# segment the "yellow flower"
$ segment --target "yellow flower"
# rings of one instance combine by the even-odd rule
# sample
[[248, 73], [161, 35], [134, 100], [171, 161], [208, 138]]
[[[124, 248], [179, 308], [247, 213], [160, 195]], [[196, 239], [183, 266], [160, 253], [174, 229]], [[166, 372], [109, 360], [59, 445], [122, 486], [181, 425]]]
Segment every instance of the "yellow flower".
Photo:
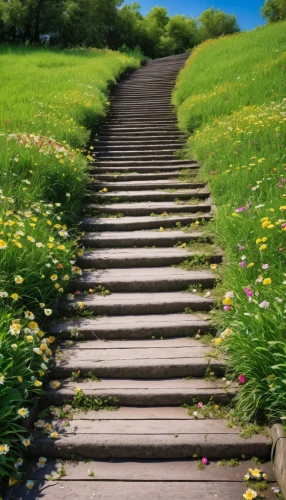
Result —
[[12, 240], [12, 241], [15, 245], [16, 246], [19, 248], [22, 248], [22, 244], [18, 241], [16, 240]]
[[40, 348], [43, 352], [47, 350], [48, 348], [46, 344], [44, 343], [43, 342], [40, 346]]
[[22, 442], [25, 447], [28, 447], [30, 444], [30, 439], [24, 439]]
[[46, 247], [47, 246], [50, 250], [51, 249], [54, 247], [54, 244], [50, 243], [47, 243]]
[[7, 248], [7, 244], [4, 240], [0, 239], [0, 250], [3, 250]]
[[210, 268], [214, 270], [215, 269], [217, 268], [217, 264], [210, 264]]
[[30, 480], [27, 480], [26, 485], [26, 486], [28, 489], [32, 489], [34, 485], [34, 481]]
[[12, 295], [10, 296], [13, 300], [17, 300], [19, 297], [20, 296], [16, 293], [12, 293], [14, 294], [10, 294]]
[[12, 477], [10, 477], [9, 480], [9, 486], [12, 486], [18, 483], [19, 481], [20, 480]]
[[38, 324], [34, 321], [31, 321], [29, 324], [29, 328], [33, 330], [38, 328]]
[[39, 372], [39, 376], [41, 377], [45, 376], [45, 372], [41, 370]]
[[266, 221], [263, 221], [262, 226], [262, 228], [266, 228], [272, 223], [268, 220], [264, 220]]
[[255, 264], [252, 262], [248, 264], [247, 267], [248, 268], [250, 268], [254, 266]]
[[22, 408], [17, 411], [17, 412], [20, 416], [25, 417], [29, 415], [29, 410], [26, 408]]
[[43, 337], [44, 336], [44, 332], [40, 330], [39, 329], [36, 333], [39, 337]]
[[259, 238], [257, 239], [256, 240], [256, 244], [262, 243], [260, 242], [263, 241]]
[[52, 314], [52, 310], [50, 309], [44, 309], [44, 312], [46, 316], [50, 316]]
[[86, 157], [89, 161], [93, 161], [93, 159], [91, 155], [87, 155]]
[[48, 338], [48, 342], [51, 343], [53, 343], [54, 342], [56, 338], [53, 336], [49, 336]]
[[269, 224], [267, 227], [267, 229], [271, 229], [275, 227], [274, 226], [273, 224]]
[[78, 307], [79, 309], [83, 309], [84, 307], [84, 303], [82, 302], [77, 302]]
[[0, 445], [0, 450], [1, 454], [6, 454], [9, 450], [9, 446], [7, 444], [4, 444]]
[[248, 489], [244, 495], [243, 496], [244, 499], [247, 500], [252, 500], [256, 498], [257, 497], [257, 493], [254, 490]]
[[252, 470], [251, 474], [252, 474], [253, 477], [258, 478], [260, 477], [260, 470], [256, 468], [257, 469]]
[[38, 380], [37, 379], [34, 383], [35, 386], [37, 387], [41, 387], [42, 386], [42, 382]]
[[50, 423], [46, 423], [44, 426], [47, 431], [50, 431], [52, 429], [52, 425]]
[[286, 206], [280, 206], [280, 210], [282, 211], [286, 210]]
[[267, 247], [267, 245], [266, 244], [262, 244], [259, 248], [260, 251], [262, 251], [266, 249]]
[[58, 278], [57, 274], [54, 274], [50, 276], [50, 278], [52, 281], [56, 281]]
[[21, 376], [17, 376], [18, 382], [22, 383], [23, 379]]
[[64, 250], [67, 248], [63, 245], [60, 245], [56, 248], [59, 250]]
[[264, 285], [270, 285], [272, 282], [271, 278], [265, 278], [262, 283]]
[[239, 217], [239, 216], [235, 211], [233, 214], [232, 212], [232, 217]]
[[21, 275], [16, 275], [18, 276], [15, 276], [14, 280], [16, 284], [22, 284], [24, 280], [25, 279], [20, 276]]
[[164, 228], [162, 227], [160, 227], [159, 231], [162, 232], [164, 232]]
[[223, 339], [221, 338], [218, 338], [214, 339], [215, 346], [216, 345], [218, 345], [222, 343]]
[[225, 297], [222, 302], [223, 305], [231, 305], [232, 303], [232, 302], [231, 298], [227, 297]]
[[60, 382], [58, 381], [51, 381], [49, 385], [50, 385], [51, 388], [56, 389], [60, 386]]
[[58, 438], [58, 433], [55, 431], [53, 431], [50, 435], [51, 438], [56, 439]]
[[263, 244], [264, 243], [266, 242], [268, 238], [267, 237], [263, 237], [262, 240]]
[[26, 336], [26, 338], [27, 342], [31, 343], [32, 341], [33, 343], [34, 339], [32, 335], [30, 335]]

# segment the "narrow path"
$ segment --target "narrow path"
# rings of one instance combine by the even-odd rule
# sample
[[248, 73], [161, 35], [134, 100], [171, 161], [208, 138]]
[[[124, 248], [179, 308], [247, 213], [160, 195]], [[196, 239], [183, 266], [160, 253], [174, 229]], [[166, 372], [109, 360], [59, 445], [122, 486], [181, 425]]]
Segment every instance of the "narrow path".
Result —
[[[113, 93], [110, 116], [101, 129], [99, 141], [95, 142], [93, 152], [95, 160], [90, 169], [91, 182], [83, 222], [85, 253], [77, 260], [84, 272], [72, 283], [72, 291], [77, 293], [74, 299], [60, 303], [62, 321], [51, 327], [51, 333], [64, 339], [82, 339], [69, 347], [64, 341], [52, 373], [52, 379], [60, 382], [60, 386], [46, 393], [45, 404], [59, 406], [71, 402], [80, 387], [88, 397], [115, 397], [122, 408], [117, 411], [92, 411], [76, 413], [68, 426], [55, 417], [52, 423], [59, 433], [57, 441], [41, 435], [32, 442], [33, 455], [65, 460], [81, 458], [76, 466], [73, 462], [57, 463], [51, 459], [43, 469], [30, 468], [29, 478], [40, 480], [33, 489], [21, 496], [23, 490], [16, 489], [14, 498], [69, 499], [161, 499], [240, 500], [246, 488], [242, 480], [249, 466], [255, 467], [250, 460], [242, 461], [241, 465], [220, 467], [217, 460], [256, 456], [268, 460], [270, 456], [270, 441], [260, 434], [246, 440], [239, 437], [239, 428], [227, 426], [225, 420], [219, 418], [235, 394], [236, 385], [226, 385], [224, 377], [225, 361], [209, 356], [211, 347], [202, 343], [198, 337], [210, 332], [209, 312], [213, 305], [212, 290], [216, 280], [212, 270], [206, 267], [189, 270], [176, 266], [200, 253], [208, 256], [209, 262], [219, 263], [222, 258], [205, 233], [203, 222], [212, 218], [210, 194], [207, 187], [196, 180], [197, 162], [183, 160], [173, 154], [184, 145], [184, 140], [176, 125], [176, 117], [169, 101], [177, 73], [186, 60], [186, 54], [152, 61], [120, 82]], [[209, 417], [204, 418], [197, 407], [198, 417], [191, 416], [180, 406], [194, 400], [206, 404], [212, 399]], [[211, 463], [202, 471], [198, 466], [198, 460], [206, 456]], [[269, 462], [262, 466], [270, 481], [274, 479]], [[183, 182], [186, 168], [194, 180]], [[54, 482], [47, 480], [47, 474], [53, 474], [59, 471]], [[265, 495], [268, 500], [276, 498], [270, 489]], [[103, 295], [89, 293], [90, 289], [100, 290]], [[109, 290], [111, 294], [104, 296], [104, 290]]]

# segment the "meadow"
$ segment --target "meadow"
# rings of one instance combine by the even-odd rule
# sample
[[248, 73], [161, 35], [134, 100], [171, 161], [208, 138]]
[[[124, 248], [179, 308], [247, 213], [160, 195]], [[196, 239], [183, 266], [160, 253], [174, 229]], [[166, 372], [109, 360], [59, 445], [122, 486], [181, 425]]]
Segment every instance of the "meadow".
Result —
[[[20, 478], [24, 452], [28, 448], [31, 438], [22, 425], [23, 419], [29, 415], [29, 408], [35, 404], [47, 380], [47, 375], [52, 356], [51, 346], [55, 338], [45, 333], [45, 321], [56, 316], [55, 304], [64, 292], [69, 280], [82, 271], [76, 266], [77, 242], [80, 233], [78, 225], [79, 210], [88, 179], [86, 165], [91, 152], [84, 149], [89, 138], [91, 128], [95, 128], [108, 110], [108, 89], [124, 70], [132, 70], [140, 66], [142, 56], [138, 53], [124, 53], [93, 49], [56, 50], [0, 46], [1, 91], [0, 110], [0, 200], [0, 343], [1, 347], [0, 360], [0, 480], [9, 475], [10, 486]], [[46, 429], [51, 435], [53, 429]]]
[[218, 332], [215, 343], [227, 353], [229, 377], [240, 380], [240, 390], [236, 399], [236, 409], [242, 419], [273, 422], [286, 420], [286, 345], [285, 340], [286, 240], [286, 110], [285, 87], [286, 63], [286, 22], [281, 22], [248, 32], [205, 42], [193, 51], [185, 67], [179, 74], [172, 100], [177, 107], [180, 128], [189, 134], [185, 156], [197, 158], [201, 166], [200, 173], [201, 179], [209, 183], [216, 207], [216, 216], [213, 228], [216, 241], [222, 246], [224, 253], [224, 263], [219, 273], [220, 283], [217, 290], [218, 302], [212, 318]]

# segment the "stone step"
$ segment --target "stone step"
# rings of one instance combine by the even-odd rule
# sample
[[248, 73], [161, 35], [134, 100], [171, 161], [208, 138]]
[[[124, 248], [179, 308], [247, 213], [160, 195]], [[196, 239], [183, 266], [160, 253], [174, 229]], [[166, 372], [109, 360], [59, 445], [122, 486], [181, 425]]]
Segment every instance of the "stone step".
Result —
[[101, 285], [112, 292], [136, 293], [143, 292], [155, 292], [178, 291], [186, 290], [191, 285], [195, 287], [201, 285], [202, 289], [214, 287], [216, 280], [215, 275], [208, 270], [187, 271], [181, 268], [169, 267], [161, 267], [157, 268], [144, 268], [108, 269], [88, 272], [84, 271], [81, 276], [76, 277], [69, 283], [73, 290], [85, 291], [91, 288]]
[[152, 165], [138, 166], [138, 165], [134, 167], [133, 165], [129, 166], [121, 166], [115, 165], [114, 167], [111, 165], [107, 165], [106, 167], [98, 166], [98, 163], [93, 167], [90, 166], [89, 169], [90, 173], [95, 175], [98, 173], [110, 173], [114, 172], [119, 174], [120, 172], [124, 173], [128, 172], [133, 173], [158, 173], [162, 172], [166, 174], [166, 173], [170, 172], [171, 173], [176, 172], [183, 169], [190, 169], [197, 173], [198, 171], [198, 165], [194, 162], [190, 161], [187, 166], [183, 164], [181, 165], [158, 165], [154, 166]]
[[120, 142], [116, 144], [112, 141], [103, 146], [101, 142], [94, 142], [94, 151], [97, 155], [100, 152], [119, 153], [124, 152], [128, 152], [132, 153], [148, 151], [148, 152], [155, 151], [156, 153], [159, 151], [176, 151], [182, 146], [182, 142], [176, 141], [178, 142], [172, 142], [168, 141], [164, 144], [158, 141], [154, 144], [150, 144], [147, 140], [145, 145], [140, 143], [138, 145], [134, 144], [121, 144]]
[[225, 369], [225, 364], [223, 360], [205, 357], [208, 351], [205, 347], [197, 348], [174, 348], [118, 349], [106, 349], [99, 352], [76, 350], [71, 353], [68, 349], [62, 349], [60, 359], [56, 359], [49, 375], [54, 379], [70, 377], [73, 372], [77, 372], [86, 373], [90, 372], [100, 378], [110, 378], [119, 379], [123, 378], [138, 379], [159, 379], [185, 377], [204, 377], [208, 371], [213, 372], [216, 377], [224, 375]]
[[[91, 154], [96, 160], [101, 158], [106, 159], [114, 159], [122, 157], [143, 158], [149, 159], [154, 158], [161, 157], [158, 159], [173, 159], [179, 147], [169, 148], [162, 146], [152, 150], [147, 148], [140, 150], [139, 148], [135, 149], [129, 146], [121, 149], [122, 150], [113, 150], [108, 148], [104, 151], [95, 151]], [[183, 154], [180, 152], [181, 156]]]
[[210, 317], [207, 313], [201, 314], [197, 313], [195, 314], [177, 314], [122, 316], [103, 317], [93, 318], [80, 318], [63, 321], [49, 325], [49, 332], [59, 338], [68, 339], [72, 338], [95, 339], [104, 339], [108, 340], [115, 339], [127, 339], [131, 340], [148, 339], [155, 337], [162, 337], [167, 338], [178, 337], [193, 336], [199, 333], [203, 335], [207, 333], [211, 330]]
[[[243, 454], [269, 459], [272, 444], [268, 438], [261, 435], [255, 435], [246, 440], [239, 437], [239, 429], [230, 428], [220, 421], [212, 420], [210, 427], [207, 420], [202, 422], [192, 420], [193, 427], [187, 429], [181, 422], [169, 420], [165, 422], [157, 421], [157, 425], [149, 420], [137, 422], [132, 433], [128, 431], [131, 421], [126, 421], [127, 434], [121, 431], [124, 424], [120, 425], [120, 421], [116, 420], [109, 426], [107, 422], [102, 421], [102, 425], [94, 422], [93, 427], [84, 420], [76, 422], [77, 428], [72, 434], [68, 427], [64, 428], [58, 439], [54, 440], [40, 435], [31, 442], [30, 449], [31, 454], [35, 456], [42, 456], [44, 450], [47, 457], [70, 459], [76, 454], [86, 458], [101, 459], [134, 459], [138, 460], [151, 459], [155, 460], [166, 459], [192, 459], [194, 454], [212, 460], [239, 457]], [[152, 498], [148, 494], [148, 482], [142, 489], [142, 481], [139, 489], [131, 482], [129, 492], [133, 494], [130, 498], [138, 498], [137, 494], [144, 489], [144, 494], [141, 498]], [[109, 483], [109, 488], [101, 498], [118, 498], [118, 488], [112, 488], [112, 483]], [[182, 498], [174, 488], [173, 490], [174, 496], [170, 496], [170, 483], [161, 498]], [[230, 496], [231, 489], [227, 491], [229, 495], [222, 498], [242, 498], [235, 496]], [[188, 497], [183, 498], [190, 498], [190, 490], [188, 486]], [[162, 424], [162, 432], [159, 428], [159, 422]], [[246, 488], [244, 483], [242, 492], [245, 492]], [[200, 494], [194, 498], [203, 498]], [[122, 498], [127, 499], [126, 492]], [[192, 495], [194, 495], [194, 490], [192, 486]], [[108, 428], [112, 432], [107, 432]]]
[[151, 247], [155, 246], [160, 247], [168, 247], [173, 246], [179, 242], [182, 243], [187, 243], [203, 238], [207, 241], [208, 239], [205, 234], [201, 231], [186, 232], [181, 230], [167, 231], [161, 232], [157, 231], [139, 230], [130, 232], [124, 231], [90, 232], [83, 235], [81, 241], [86, 248], [123, 248], [136, 247], [141, 248], [146, 246]]
[[[196, 222], [200, 222], [205, 223], [205, 222], [213, 219], [213, 215], [209, 212], [194, 212], [193, 215], [190, 209], [189, 213], [170, 216], [137, 216], [109, 217], [103, 217], [101, 212], [100, 216], [88, 217], [84, 218], [81, 224], [81, 228], [88, 232], [89, 231], [127, 231], [153, 229], [158, 230], [162, 228], [165, 229], [171, 228], [172, 229], [177, 229], [177, 224], [179, 224], [183, 227], [185, 227]], [[87, 205], [87, 206], [91, 212], [94, 205]], [[105, 210], [106, 205], [102, 207], [96, 207]], [[103, 212], [103, 216], [107, 213]], [[107, 211], [108, 214], [111, 211]], [[119, 211], [118, 213], [123, 213]]]
[[145, 167], [149, 166], [154, 167], [164, 167], [172, 166], [184, 168], [188, 168], [193, 165], [190, 160], [176, 159], [162, 160], [164, 159], [150, 160], [130, 160], [132, 159], [125, 160], [121, 158], [121, 160], [102, 160], [98, 161], [94, 164], [96, 168], [101, 167], [117, 168], [120, 167], [132, 167], [134, 171], [139, 167]]
[[112, 128], [106, 126], [105, 128], [101, 127], [101, 132], [99, 136], [100, 140], [106, 139], [107, 140], [112, 140], [129, 141], [153, 141], [157, 141], [162, 139], [167, 140], [173, 141], [175, 139], [182, 139], [183, 135], [182, 133], [173, 127], [168, 128], [156, 127], [143, 127], [139, 129], [123, 129], [118, 127], [116, 128], [112, 127]]
[[192, 251], [191, 247], [181, 248], [150, 248], [108, 249], [84, 252], [84, 255], [77, 257], [77, 263], [82, 269], [93, 268], [102, 269], [114, 267], [116, 268], [141, 267], [165, 266], [179, 264], [186, 260], [203, 254], [209, 256], [208, 263], [220, 263], [222, 259], [222, 254], [215, 250], [214, 246], [205, 244], [205, 250], [200, 250], [200, 252]]
[[114, 149], [123, 149], [126, 147], [138, 147], [140, 148], [157, 147], [157, 145], [164, 146], [175, 145], [179, 148], [179, 147], [183, 147], [184, 143], [180, 137], [176, 136], [174, 138], [170, 137], [164, 139], [161, 135], [159, 138], [155, 136], [151, 137], [146, 136], [142, 138], [134, 136], [121, 136], [108, 139], [101, 136], [100, 140], [93, 143], [95, 149], [101, 148], [103, 149], [107, 148]]
[[179, 181], [173, 180], [174, 181], [166, 180], [148, 180], [136, 181], [128, 180], [120, 183], [121, 179], [119, 179], [115, 182], [106, 182], [102, 183], [98, 182], [89, 184], [89, 189], [92, 189], [96, 191], [102, 190], [103, 188], [107, 188], [108, 192], [121, 191], [136, 191], [145, 190], [172, 189], [191, 189], [191, 190], [204, 188], [206, 184], [202, 182], [185, 182], [183, 183]]
[[162, 126], [162, 124], [143, 124], [140, 126], [136, 124], [127, 125], [105, 124], [101, 128], [101, 135], [105, 136], [111, 134], [116, 135], [121, 134], [125, 136], [130, 135], [145, 137], [154, 136], [160, 137], [158, 136], [172, 136], [182, 137], [182, 132], [180, 132], [176, 126], [171, 124], [166, 124]]
[[[175, 171], [167, 172], [145, 173], [131, 173], [124, 175], [123, 173], [107, 174], [96, 174], [96, 180], [99, 181], [106, 182], [104, 181], [110, 182], [114, 182], [121, 181], [119, 182], [128, 181], [140, 181], [144, 182], [145, 180], [149, 181], [150, 180], [168, 180], [173, 181], [179, 176], [180, 172], [179, 170], [173, 170]], [[192, 172], [191, 176], [195, 177], [196, 172]], [[185, 186], [185, 183], [181, 184]]]
[[[100, 193], [100, 192], [88, 194], [86, 199], [91, 202], [96, 201], [101, 204], [131, 202], [141, 202], [164, 201], [189, 200], [191, 205], [191, 200], [205, 200], [210, 203], [210, 191], [206, 188], [200, 188], [196, 189], [179, 189], [169, 192], [166, 190], [161, 189], [134, 191], [121, 191]], [[181, 212], [183, 210], [184, 205], [178, 202]]]
[[209, 311], [214, 305], [214, 300], [210, 298], [205, 298], [195, 293], [163, 292], [159, 293], [153, 292], [151, 293], [113, 293], [107, 296], [102, 296], [94, 294], [81, 294], [76, 296], [74, 300], [69, 300], [63, 299], [58, 306], [59, 313], [65, 315], [77, 313], [79, 301], [83, 305], [83, 309], [98, 315], [113, 315], [150, 314], [164, 314], [183, 313], [186, 307], [193, 311]]
[[[120, 419], [120, 410], [105, 418], [106, 412], [90, 412], [81, 416], [76, 413], [74, 417], [77, 421], [81, 418], [90, 424], [90, 419], [95, 420], [99, 419], [103, 422], [112, 424], [112, 420], [117, 422], [121, 420], [121, 425], [126, 419], [130, 424], [130, 433], [132, 433], [132, 425], [139, 424], [141, 419], [150, 418], [152, 424], [160, 425], [163, 421], [158, 418], [168, 418], [163, 412], [161, 407], [182, 405], [188, 401], [192, 402], [194, 398], [204, 403], [208, 403], [213, 396], [215, 404], [228, 405], [237, 392], [236, 384], [225, 387], [225, 382], [220, 379], [213, 382], [202, 379], [168, 379], [164, 380], [156, 379], [141, 380], [121, 379], [100, 379], [100, 382], [93, 382], [84, 378], [73, 383], [68, 379], [64, 380], [57, 389], [50, 389], [45, 396], [44, 404], [59, 406], [70, 403], [75, 395], [75, 389], [82, 389], [86, 396], [92, 398], [116, 398], [118, 405], [127, 406], [138, 406], [142, 408], [125, 408]], [[173, 408], [173, 412], [169, 410], [170, 417], [173, 414], [173, 423], [182, 424], [182, 429], [185, 421], [190, 428], [193, 420], [188, 416], [186, 410], [179, 408]], [[70, 432], [76, 423], [71, 422]], [[177, 419], [174, 418], [177, 409]], [[85, 372], [81, 372], [83, 378]], [[157, 407], [152, 411], [151, 407]]]

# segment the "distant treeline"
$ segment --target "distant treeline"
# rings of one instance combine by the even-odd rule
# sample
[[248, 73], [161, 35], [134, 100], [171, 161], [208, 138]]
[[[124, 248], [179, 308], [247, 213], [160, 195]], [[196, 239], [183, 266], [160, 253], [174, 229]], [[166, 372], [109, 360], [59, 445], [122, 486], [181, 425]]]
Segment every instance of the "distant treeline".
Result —
[[183, 15], [176, 15], [170, 18], [165, 7], [155, 7], [144, 17], [140, 12], [141, 6], [136, 3], [124, 6], [122, 0], [0, 0], [0, 41], [12, 43], [26, 43], [35, 44], [44, 43], [66, 47], [77, 46], [108, 47], [112, 49], [140, 48], [143, 53], [150, 57], [157, 57], [186, 52], [203, 40], [240, 31], [235, 16], [212, 8], [203, 12], [197, 20], [192, 17], [187, 18]]

